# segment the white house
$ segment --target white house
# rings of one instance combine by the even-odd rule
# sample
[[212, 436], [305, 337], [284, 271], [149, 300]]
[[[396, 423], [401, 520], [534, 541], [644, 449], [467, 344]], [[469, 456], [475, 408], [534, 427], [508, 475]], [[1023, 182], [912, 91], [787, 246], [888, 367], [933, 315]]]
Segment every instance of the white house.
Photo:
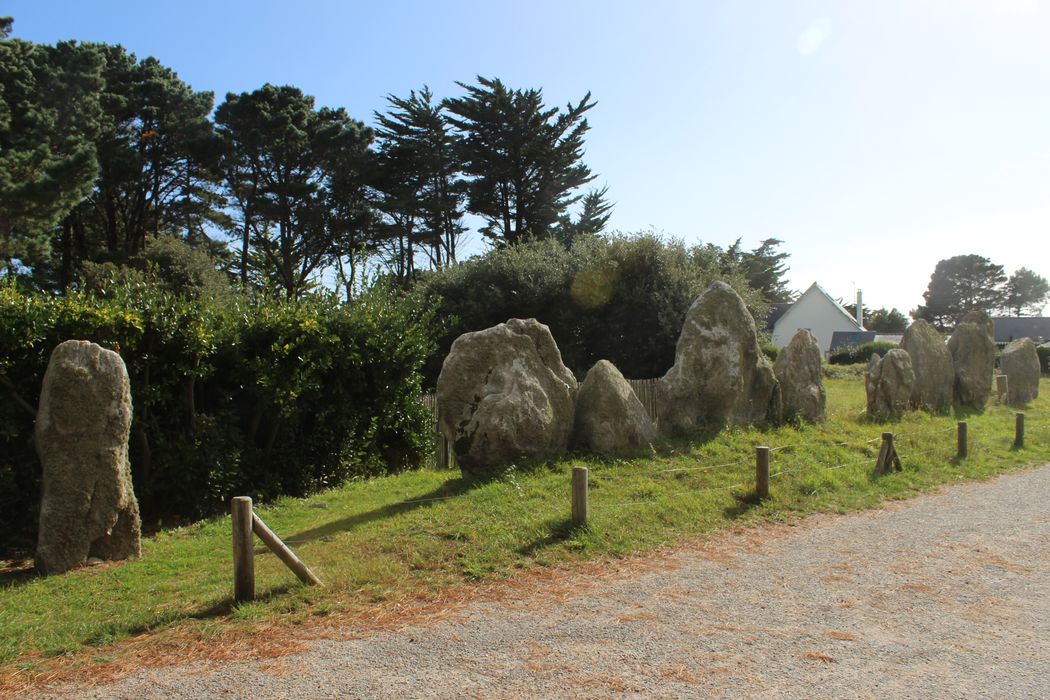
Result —
[[779, 349], [785, 347], [797, 331], [804, 328], [810, 330], [816, 338], [822, 352], [826, 355], [830, 349], [833, 334], [837, 332], [864, 332], [863, 325], [830, 296], [824, 289], [815, 282], [793, 303], [774, 308], [771, 314], [773, 342]]

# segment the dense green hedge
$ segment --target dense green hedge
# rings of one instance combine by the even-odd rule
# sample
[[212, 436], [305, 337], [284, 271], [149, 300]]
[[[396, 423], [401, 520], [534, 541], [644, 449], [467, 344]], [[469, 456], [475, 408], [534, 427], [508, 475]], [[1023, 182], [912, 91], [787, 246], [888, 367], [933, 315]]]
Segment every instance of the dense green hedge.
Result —
[[146, 517], [195, 516], [219, 509], [231, 495], [302, 494], [358, 475], [392, 471], [417, 464], [429, 442], [428, 417], [420, 402], [422, 365], [433, 350], [430, 313], [418, 305], [379, 288], [346, 306], [326, 295], [295, 302], [230, 297], [220, 300], [179, 298], [148, 283], [124, 283], [98, 296], [78, 294], [57, 298], [22, 293], [9, 284], [0, 285], [0, 439], [0, 531], [32, 536], [38, 504], [40, 467], [32, 444], [33, 415], [50, 352], [66, 339], [88, 339], [120, 352], [129, 369], [134, 407], [130, 455], [137, 494]]
[[1050, 344], [1044, 344], [1037, 347], [1037, 351], [1040, 361], [1043, 375], [1050, 375]]
[[749, 286], [742, 272], [726, 263], [718, 247], [690, 247], [649, 234], [580, 239], [569, 249], [554, 240], [533, 241], [494, 251], [443, 271], [423, 275], [416, 292], [434, 298], [445, 322], [439, 339], [439, 350], [427, 367], [427, 382], [435, 382], [442, 362], [453, 341], [462, 333], [484, 329], [512, 318], [535, 318], [549, 326], [566, 365], [581, 379], [597, 360], [608, 359], [628, 378], [649, 378], [663, 375], [674, 362], [675, 347], [688, 308], [713, 280], [721, 279], [732, 285], [742, 296], [755, 318], [765, 318], [769, 308]]
[[864, 362], [868, 362], [870, 358], [873, 354], [877, 353], [883, 356], [890, 350], [899, 346], [885, 342], [868, 342], [855, 347], [841, 350], [835, 352], [830, 355], [829, 360], [829, 364], [851, 364]]

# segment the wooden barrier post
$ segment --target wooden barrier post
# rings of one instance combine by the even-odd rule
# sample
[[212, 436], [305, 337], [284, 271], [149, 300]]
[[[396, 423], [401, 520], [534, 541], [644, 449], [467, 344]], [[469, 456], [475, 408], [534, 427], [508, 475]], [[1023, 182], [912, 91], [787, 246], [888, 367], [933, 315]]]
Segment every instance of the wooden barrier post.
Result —
[[588, 469], [585, 467], [574, 467], [572, 475], [572, 524], [576, 527], [586, 527], [588, 519]]
[[756, 446], [756, 492], [759, 499], [765, 499], [769, 498], [769, 462], [770, 448], [767, 446]]
[[967, 422], [963, 421], [958, 422], [957, 445], [957, 454], [959, 461], [968, 457], [968, 427]]
[[1024, 447], [1025, 415], [1024, 413], [1017, 413], [1015, 419], [1015, 434], [1014, 447], [1019, 449]]
[[882, 442], [875, 469], [875, 475], [878, 476], [886, 474], [893, 470], [902, 471], [902, 465], [894, 445], [894, 436], [892, 432], [882, 432]]
[[234, 598], [235, 602], [248, 602], [254, 600], [255, 589], [253, 545], [252, 540], [253, 520], [252, 499], [248, 497], [233, 497], [231, 505], [231, 514], [233, 534]]
[[308, 585], [323, 585], [316, 575], [302, 562], [258, 516], [252, 513], [252, 530], [274, 554], [278, 556], [285, 565], [295, 573], [299, 580]]

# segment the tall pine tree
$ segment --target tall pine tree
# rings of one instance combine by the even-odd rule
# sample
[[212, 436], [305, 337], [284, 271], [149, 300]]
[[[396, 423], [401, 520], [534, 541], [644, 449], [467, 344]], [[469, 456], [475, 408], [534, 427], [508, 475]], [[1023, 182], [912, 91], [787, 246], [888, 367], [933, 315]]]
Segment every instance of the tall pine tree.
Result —
[[575, 105], [570, 103], [564, 111], [544, 105], [541, 89], [517, 90], [508, 88], [499, 80], [478, 76], [476, 85], [457, 83], [468, 92], [464, 97], [445, 100], [451, 121], [464, 135], [461, 148], [464, 172], [468, 177], [468, 211], [484, 218], [483, 234], [498, 244], [513, 244], [527, 237], [548, 238], [560, 218], [570, 206], [581, 199], [578, 189], [595, 178], [583, 161], [584, 137], [589, 128], [585, 113], [595, 106], [588, 93]]

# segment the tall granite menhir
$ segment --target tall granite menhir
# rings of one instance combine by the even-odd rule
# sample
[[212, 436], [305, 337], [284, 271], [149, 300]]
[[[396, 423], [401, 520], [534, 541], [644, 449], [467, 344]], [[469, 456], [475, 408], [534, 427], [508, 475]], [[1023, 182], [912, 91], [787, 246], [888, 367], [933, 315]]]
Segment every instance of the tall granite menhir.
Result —
[[440, 431], [450, 442], [461, 470], [466, 474], [489, 475], [519, 460], [541, 459], [555, 456], [568, 449], [574, 424], [574, 405], [577, 383], [571, 371], [566, 368], [548, 327], [532, 319], [513, 319], [493, 327], [464, 334], [457, 338], [443, 364], [437, 383], [437, 408]]
[[915, 321], [905, 330], [900, 348], [908, 353], [914, 374], [910, 400], [913, 408], [936, 410], [948, 408], [952, 404], [955, 375], [952, 362], [952, 356], [942, 336], [925, 320], [920, 319]]
[[948, 342], [948, 348], [951, 353], [955, 376], [954, 385], [954, 402], [956, 406], [977, 409], [984, 408], [990, 395], [996, 357], [993, 324], [987, 314], [982, 311], [968, 313], [956, 328]]
[[35, 566], [42, 574], [58, 574], [84, 564], [88, 557], [117, 560], [139, 555], [141, 524], [128, 461], [128, 439], [132, 416], [129, 380], [123, 360], [115, 353], [88, 341], [62, 342], [52, 353], [43, 383], [35, 429], [35, 440], [43, 468], [42, 496]]
[[1022, 406], [1036, 399], [1039, 393], [1039, 384], [1041, 368], [1036, 348], [1032, 340], [1028, 338], [1021, 338], [1011, 342], [1003, 349], [1000, 359], [1000, 367], [1003, 373], [1007, 375], [1009, 392], [1008, 401], [1011, 406]]
[[826, 394], [823, 384], [821, 350], [814, 335], [807, 329], [800, 329], [795, 334], [787, 346], [780, 351], [774, 364], [774, 370], [782, 390], [784, 414], [786, 418], [797, 418], [814, 423], [824, 423], [826, 419]]
[[676, 348], [675, 363], [658, 384], [658, 423], [660, 431], [667, 434], [687, 434], [701, 428], [721, 427], [726, 424], [760, 424], [780, 421], [782, 408], [780, 388], [771, 365], [760, 349], [754, 320], [739, 295], [726, 283], [718, 281], [711, 284], [689, 309]]

